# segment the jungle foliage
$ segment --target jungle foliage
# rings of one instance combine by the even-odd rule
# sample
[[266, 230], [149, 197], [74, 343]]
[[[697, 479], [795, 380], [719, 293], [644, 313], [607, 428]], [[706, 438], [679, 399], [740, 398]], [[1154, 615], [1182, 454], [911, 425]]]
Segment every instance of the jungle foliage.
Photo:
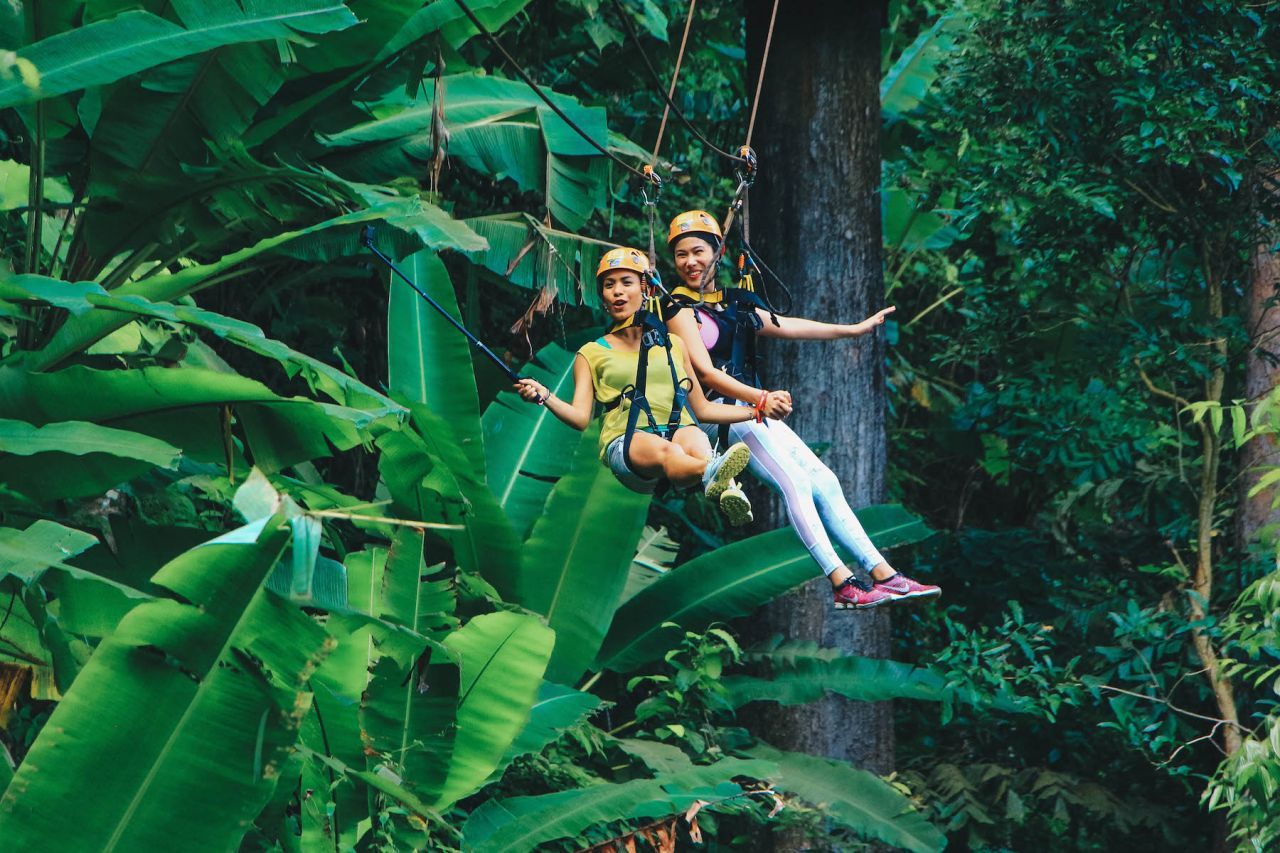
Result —
[[[1254, 336], [1240, 312], [1256, 246], [1273, 244], [1278, 11], [1209, 0], [1150, 6], [981, 0], [889, 2], [883, 41], [885, 279], [901, 320], [889, 328], [893, 496], [930, 525], [895, 504], [861, 514], [874, 540], [946, 590], [945, 608], [898, 610], [901, 661], [854, 659], [785, 638], [743, 649], [729, 623], [812, 575], [811, 562], [789, 530], [733, 537], [694, 501], [639, 499], [599, 466], [592, 431], [580, 436], [503, 389], [504, 378], [360, 249], [364, 227], [422, 288], [551, 389], [566, 386], [576, 342], [599, 324], [581, 283], [607, 245], [648, 241], [633, 182], [532, 96], [450, 0], [291, 0], [279, 2], [44, 0], [0, 7], [0, 232], [8, 265], [0, 279], [0, 833], [31, 849], [195, 848], [568, 850], [608, 844], [740, 849], [783, 827], [840, 850], [875, 841], [906, 849], [1144, 849], [1271, 846], [1279, 831], [1280, 739], [1274, 713], [1280, 604], [1273, 548], [1232, 539], [1238, 447], [1276, 432], [1274, 401], [1241, 399], [1240, 363]], [[647, 159], [662, 108], [612, 3], [478, 0], [469, 4], [592, 139], [632, 163]], [[826, 693], [897, 702], [899, 773], [887, 780], [838, 762], [780, 751], [734, 716], [747, 702], [805, 703]], [[747, 94], [739, 4], [700, 3], [677, 100], [710, 138], [731, 145], [744, 123]], [[731, 178], [684, 128], [673, 125], [663, 150], [667, 210], [721, 203]], [[670, 69], [686, 5], [647, 0], [621, 3], [660, 69]]]

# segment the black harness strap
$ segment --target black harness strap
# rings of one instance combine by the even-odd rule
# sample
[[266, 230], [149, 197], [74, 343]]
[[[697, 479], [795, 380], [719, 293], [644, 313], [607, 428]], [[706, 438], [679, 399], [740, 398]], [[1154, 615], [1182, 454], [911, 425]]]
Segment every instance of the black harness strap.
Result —
[[[642, 308], [635, 322], [643, 328], [636, 377], [633, 384], [623, 389], [619, 396], [605, 407], [606, 412], [613, 410], [625, 399], [630, 402], [626, 430], [624, 435], [623, 458], [630, 467], [630, 446], [642, 412], [645, 416], [649, 430], [668, 441], [680, 427], [683, 413], [687, 412], [695, 424], [698, 420], [688, 405], [688, 391], [692, 386], [690, 379], [680, 380], [672, 351], [670, 337], [660, 317]], [[665, 425], [658, 424], [647, 399], [647, 374], [649, 354], [654, 347], [661, 347], [665, 350], [673, 393], [671, 412]]]

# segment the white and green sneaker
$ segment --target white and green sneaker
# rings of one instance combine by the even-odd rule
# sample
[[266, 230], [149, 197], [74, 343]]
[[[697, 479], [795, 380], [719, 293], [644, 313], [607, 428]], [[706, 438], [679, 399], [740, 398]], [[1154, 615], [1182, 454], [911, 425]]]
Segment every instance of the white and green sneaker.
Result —
[[724, 492], [733, 485], [734, 478], [746, 468], [750, 460], [750, 450], [744, 442], [737, 442], [729, 447], [725, 452], [709, 461], [703, 475], [704, 495], [716, 502]]
[[732, 482], [730, 486], [721, 493], [719, 500], [720, 509], [732, 527], [740, 527], [750, 523], [753, 519], [752, 508], [746, 495], [736, 482]]

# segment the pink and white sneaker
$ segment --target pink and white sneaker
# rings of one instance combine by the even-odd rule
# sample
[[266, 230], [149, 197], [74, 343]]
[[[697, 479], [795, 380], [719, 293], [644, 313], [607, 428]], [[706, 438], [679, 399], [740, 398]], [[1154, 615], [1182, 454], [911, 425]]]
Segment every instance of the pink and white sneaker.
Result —
[[873, 590], [883, 592], [891, 597], [894, 601], [918, 598], [935, 597], [940, 595], [941, 591], [939, 586], [920, 583], [906, 576], [899, 571], [889, 578], [878, 581], [874, 584]]
[[879, 589], [878, 584], [867, 590], [862, 589], [852, 583], [847, 583], [834, 590], [834, 609], [854, 609], [858, 610], [869, 609], [893, 602], [896, 598], [890, 593]]

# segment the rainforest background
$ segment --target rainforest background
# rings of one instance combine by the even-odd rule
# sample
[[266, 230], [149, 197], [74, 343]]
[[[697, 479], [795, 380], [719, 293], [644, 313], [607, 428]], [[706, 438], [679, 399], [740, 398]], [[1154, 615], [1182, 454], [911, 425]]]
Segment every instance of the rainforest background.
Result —
[[[505, 59], [453, 0], [11, 0], [0, 12], [0, 838], [15, 849], [476, 850], [766, 849], [1055, 850], [1274, 849], [1280, 776], [1280, 581], [1276, 560], [1276, 198], [1280, 14], [1273, 4], [978, 0], [779, 4], [769, 63], [762, 62], [773, 4], [652, 0], [474, 0], [469, 6], [512, 56]], [[885, 302], [898, 308], [878, 339], [765, 352], [797, 398], [796, 425], [844, 478], [870, 534], [902, 569], [945, 588], [939, 604], [806, 618], [824, 583], [763, 492], [754, 527], [730, 532], [696, 499], [631, 495], [598, 464], [593, 431], [580, 436], [507, 392], [506, 379], [361, 246], [363, 233], [515, 368], [564, 390], [577, 344], [600, 332], [590, 273], [610, 244], [649, 245], [649, 207], [628, 167], [650, 162], [687, 14], [692, 24], [673, 101], [703, 136], [730, 151], [743, 142], [763, 64], [751, 238], [803, 309], [851, 323]], [[658, 153], [658, 226], [690, 206], [722, 212], [736, 186], [732, 166], [673, 115]], [[831, 419], [804, 406], [864, 388]], [[551, 94], [560, 116], [517, 77], [519, 66]]]

